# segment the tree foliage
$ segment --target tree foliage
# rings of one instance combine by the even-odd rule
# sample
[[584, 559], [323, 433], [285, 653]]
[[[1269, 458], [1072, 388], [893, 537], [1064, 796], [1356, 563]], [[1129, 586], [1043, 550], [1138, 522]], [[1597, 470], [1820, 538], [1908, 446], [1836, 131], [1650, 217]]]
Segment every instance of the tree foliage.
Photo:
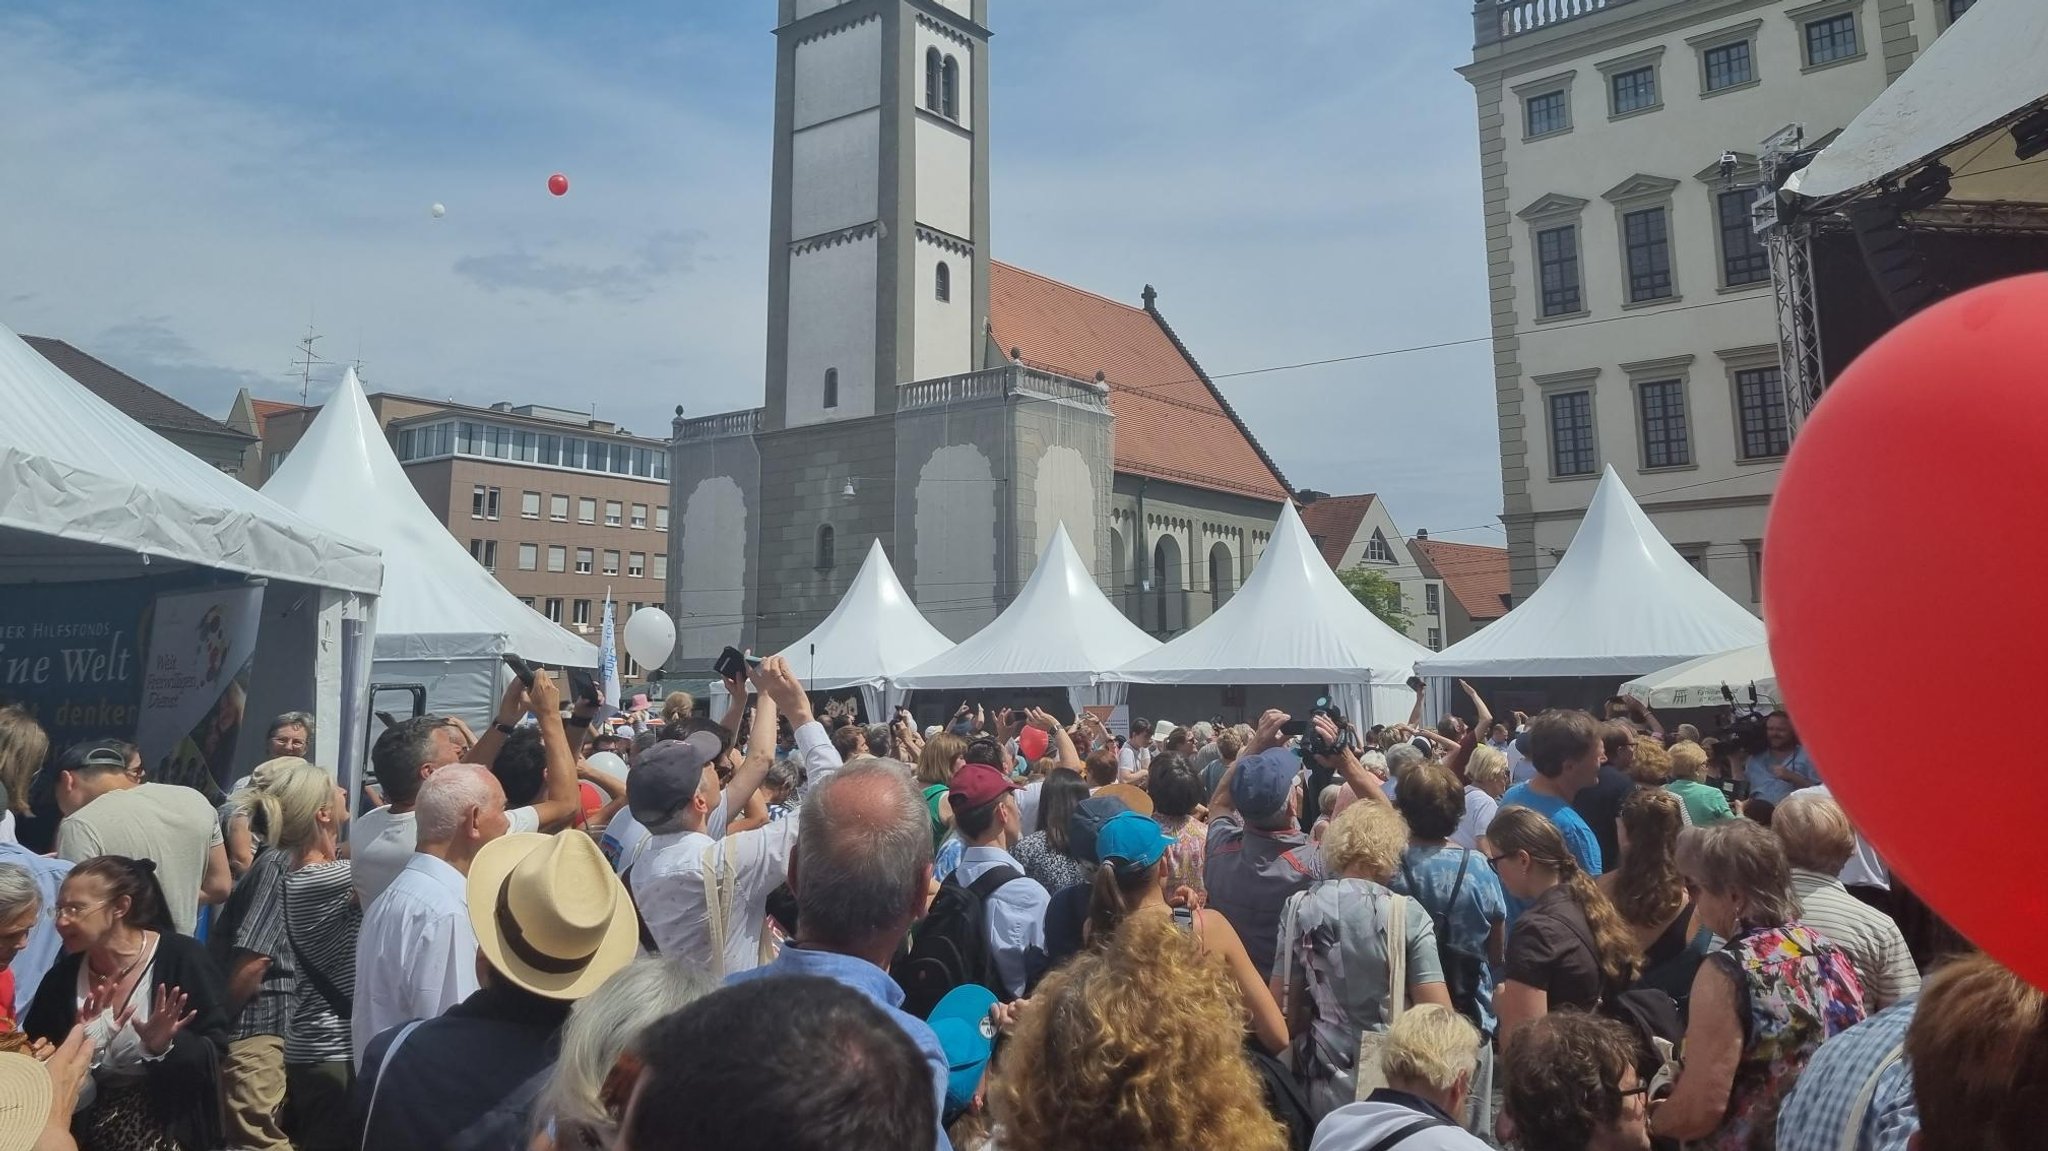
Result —
[[1382, 570], [1362, 564], [1337, 572], [1340, 580], [1349, 591], [1380, 620], [1395, 630], [1405, 634], [1410, 625], [1410, 618], [1405, 612], [1403, 595], [1400, 585]]

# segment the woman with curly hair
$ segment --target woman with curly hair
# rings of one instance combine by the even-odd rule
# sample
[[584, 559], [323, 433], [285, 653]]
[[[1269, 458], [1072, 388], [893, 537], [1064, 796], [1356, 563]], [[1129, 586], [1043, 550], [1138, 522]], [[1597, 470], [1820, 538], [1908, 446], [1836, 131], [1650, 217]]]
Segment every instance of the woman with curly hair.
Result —
[[1626, 922], [1645, 958], [1635, 986], [1664, 990], [1683, 1008], [1695, 973], [1711, 944], [1712, 934], [1697, 922], [1676, 861], [1677, 843], [1683, 827], [1683, 803], [1676, 795], [1654, 788], [1642, 788], [1625, 799], [1617, 823], [1620, 860], [1618, 868], [1599, 877], [1598, 885]]
[[1111, 938], [1048, 975], [1025, 1006], [991, 1076], [991, 1105], [1004, 1151], [1175, 1151], [1197, 1147], [1226, 1147], [1238, 1151], [1281, 1151], [1286, 1145], [1284, 1129], [1267, 1111], [1258, 1078], [1243, 1055], [1241, 1000], [1221, 957], [1203, 950], [1165, 916], [1137, 916], [1124, 923]]
[[1702, 828], [1736, 817], [1726, 796], [1718, 787], [1703, 781], [1709, 759], [1707, 750], [1696, 742], [1682, 740], [1671, 747], [1668, 753], [1670, 780], [1663, 785], [1664, 789], [1679, 797], [1684, 805], [1688, 824]]

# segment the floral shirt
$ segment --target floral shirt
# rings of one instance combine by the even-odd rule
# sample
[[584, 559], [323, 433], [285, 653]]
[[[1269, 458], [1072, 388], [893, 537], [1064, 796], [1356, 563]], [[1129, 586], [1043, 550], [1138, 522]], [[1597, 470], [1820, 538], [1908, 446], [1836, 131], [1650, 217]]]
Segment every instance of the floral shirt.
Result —
[[1027, 875], [1041, 884], [1047, 892], [1057, 891], [1066, 887], [1088, 882], [1092, 879], [1092, 869], [1070, 854], [1056, 850], [1049, 843], [1045, 832], [1041, 831], [1022, 837], [1011, 850], [1011, 854]]
[[1183, 885], [1199, 894], [1205, 893], [1204, 880], [1208, 830], [1205, 822], [1190, 816], [1175, 818], [1155, 815], [1154, 819], [1166, 833], [1177, 838], [1166, 850], [1168, 869], [1166, 887], [1169, 893]]
[[1847, 953], [1797, 920], [1779, 927], [1751, 930], [1707, 957], [1733, 979], [1745, 1011], [1742, 1020], [1745, 1042], [1723, 1125], [1697, 1145], [1715, 1151], [1747, 1151], [1753, 1125], [1777, 1114], [1780, 1104], [1820, 1044], [1866, 1018], [1862, 989]]

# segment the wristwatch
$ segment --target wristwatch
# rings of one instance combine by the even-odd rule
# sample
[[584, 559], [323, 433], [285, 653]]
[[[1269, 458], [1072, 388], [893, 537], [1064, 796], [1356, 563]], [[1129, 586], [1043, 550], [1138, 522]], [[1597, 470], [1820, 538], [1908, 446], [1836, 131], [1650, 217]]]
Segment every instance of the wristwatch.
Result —
[[500, 734], [509, 737], [517, 733], [514, 726], [501, 721], [495, 721], [493, 724], [493, 729]]

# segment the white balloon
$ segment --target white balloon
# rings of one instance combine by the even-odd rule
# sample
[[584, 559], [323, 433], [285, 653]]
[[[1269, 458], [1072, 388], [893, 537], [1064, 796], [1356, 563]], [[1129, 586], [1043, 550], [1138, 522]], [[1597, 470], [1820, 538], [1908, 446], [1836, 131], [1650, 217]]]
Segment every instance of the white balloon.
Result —
[[615, 753], [607, 751], [593, 754], [586, 761], [592, 768], [602, 771], [616, 779], [623, 780], [628, 777], [628, 766], [624, 759]]
[[623, 644], [628, 654], [643, 668], [657, 668], [663, 666], [673, 651], [676, 640], [675, 624], [661, 607], [643, 607], [634, 613], [626, 622], [623, 633]]
[[435, 218], [440, 218], [444, 216], [446, 210], [443, 204], [437, 202], [431, 205], [430, 210], [431, 215]]

